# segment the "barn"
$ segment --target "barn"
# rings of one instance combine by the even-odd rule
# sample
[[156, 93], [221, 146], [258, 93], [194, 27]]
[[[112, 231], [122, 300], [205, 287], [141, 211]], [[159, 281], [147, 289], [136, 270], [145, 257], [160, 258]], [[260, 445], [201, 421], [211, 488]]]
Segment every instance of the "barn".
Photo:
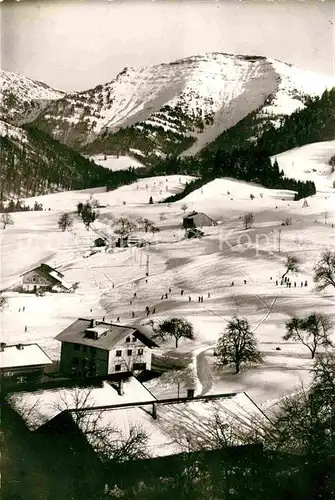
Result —
[[205, 214], [206, 213], [193, 211], [184, 217], [183, 218], [183, 227], [186, 229], [201, 227], [206, 226], [212, 226], [217, 225], [216, 221], [215, 221]]
[[107, 241], [103, 238], [101, 237], [99, 237], [94, 240], [94, 246], [97, 247], [103, 247], [107, 246]]

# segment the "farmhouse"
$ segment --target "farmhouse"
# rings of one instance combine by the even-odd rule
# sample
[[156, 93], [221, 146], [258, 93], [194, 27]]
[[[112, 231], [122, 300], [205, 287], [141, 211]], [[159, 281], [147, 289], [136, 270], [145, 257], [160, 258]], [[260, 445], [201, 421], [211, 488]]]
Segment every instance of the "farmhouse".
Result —
[[72, 285], [68, 283], [63, 279], [64, 275], [58, 271], [47, 264], [42, 263], [37, 267], [26, 272], [21, 275], [21, 290], [24, 292], [51, 291], [58, 292], [68, 292], [72, 290]]
[[80, 318], [55, 337], [62, 343], [61, 352], [60, 371], [69, 375], [80, 376], [105, 376], [119, 372], [129, 372], [137, 370], [151, 370], [151, 347], [159, 347], [153, 341], [144, 334], [132, 327], [104, 322], [97, 322], [96, 320]]
[[215, 221], [205, 214], [206, 213], [193, 211], [184, 217], [183, 218], [183, 227], [186, 229], [201, 227], [206, 226], [212, 226], [217, 225], [216, 221]]
[[2, 379], [6, 379], [9, 381], [18, 382], [28, 380], [39, 380], [43, 374], [46, 366], [52, 364], [52, 361], [46, 354], [38, 344], [23, 344], [11, 345], [3, 343], [0, 343], [0, 372]]

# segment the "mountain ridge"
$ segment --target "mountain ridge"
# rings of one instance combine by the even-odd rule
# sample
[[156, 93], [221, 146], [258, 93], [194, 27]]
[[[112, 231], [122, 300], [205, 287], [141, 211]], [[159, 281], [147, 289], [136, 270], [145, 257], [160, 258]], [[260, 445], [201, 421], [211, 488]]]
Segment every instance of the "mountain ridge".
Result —
[[232, 127], [252, 112], [260, 113], [261, 120], [279, 126], [281, 117], [303, 108], [308, 97], [322, 94], [324, 90], [335, 86], [335, 78], [316, 74], [264, 56], [250, 56], [216, 53], [193, 56], [166, 63], [138, 68], [126, 67], [111, 81], [88, 90], [69, 94], [49, 105], [36, 119], [35, 125], [73, 148], [91, 153], [115, 153], [122, 151], [129, 153], [131, 148], [147, 159], [163, 157], [173, 152], [190, 155], [197, 153], [224, 131]]

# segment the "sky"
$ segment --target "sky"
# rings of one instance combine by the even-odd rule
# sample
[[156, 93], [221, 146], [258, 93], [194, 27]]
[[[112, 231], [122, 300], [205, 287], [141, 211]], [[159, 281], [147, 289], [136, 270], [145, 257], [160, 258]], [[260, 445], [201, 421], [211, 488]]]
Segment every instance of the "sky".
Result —
[[1, 4], [1, 68], [42, 81], [56, 88], [67, 91], [87, 89], [109, 81], [126, 66], [140, 66], [172, 61], [181, 58], [213, 51], [219, 52], [263, 55], [279, 59], [319, 73], [335, 74], [335, 0], [128, 0], [28, 1], [4, 0]]

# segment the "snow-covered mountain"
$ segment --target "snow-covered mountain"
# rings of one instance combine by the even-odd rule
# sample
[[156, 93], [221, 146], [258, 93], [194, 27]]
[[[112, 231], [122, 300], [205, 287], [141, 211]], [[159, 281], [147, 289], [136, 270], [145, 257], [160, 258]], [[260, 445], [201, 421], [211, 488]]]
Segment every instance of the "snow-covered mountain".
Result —
[[326, 90], [335, 87], [335, 78], [316, 74], [296, 68], [283, 62], [259, 56], [244, 56], [216, 53], [210, 53], [205, 55], [190, 57], [170, 63], [138, 68], [126, 68], [110, 82], [90, 90], [66, 95], [49, 106], [38, 118], [36, 124], [44, 130], [69, 145], [93, 153], [129, 152], [134, 149], [144, 156], [173, 153], [194, 154], [211, 142], [221, 133], [234, 125], [251, 113], [258, 112], [261, 118], [276, 125], [282, 115], [287, 115], [303, 107], [307, 96], [321, 95]]
[[46, 107], [53, 101], [63, 97], [66, 93], [53, 89], [45, 84], [17, 74], [0, 70], [0, 90], [1, 94], [0, 109], [0, 115], [2, 119], [15, 125], [19, 125], [32, 120]]

